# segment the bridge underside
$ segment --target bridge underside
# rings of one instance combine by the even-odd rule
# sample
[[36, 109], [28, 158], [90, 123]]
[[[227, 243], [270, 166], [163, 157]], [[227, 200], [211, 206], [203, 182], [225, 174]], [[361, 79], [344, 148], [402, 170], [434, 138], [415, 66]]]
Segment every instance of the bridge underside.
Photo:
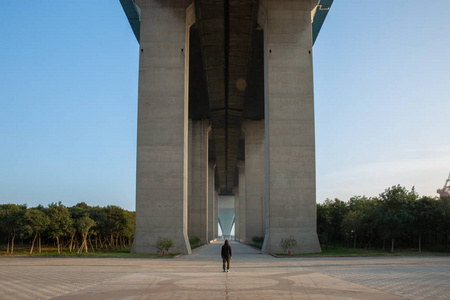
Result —
[[174, 238], [176, 252], [190, 253], [188, 238], [198, 237], [205, 243], [217, 236], [219, 196], [234, 196], [235, 237], [245, 242], [251, 242], [253, 237], [265, 237], [264, 252], [281, 252], [280, 240], [284, 237], [294, 236], [298, 243], [297, 252], [320, 252], [317, 238], [315, 212], [315, 166], [314, 113], [312, 70], [312, 46], [332, 1], [302, 0], [194, 0], [120, 0], [140, 45], [136, 209], [136, 233], [133, 251], [141, 253], [155, 252], [155, 242], [159, 235]]

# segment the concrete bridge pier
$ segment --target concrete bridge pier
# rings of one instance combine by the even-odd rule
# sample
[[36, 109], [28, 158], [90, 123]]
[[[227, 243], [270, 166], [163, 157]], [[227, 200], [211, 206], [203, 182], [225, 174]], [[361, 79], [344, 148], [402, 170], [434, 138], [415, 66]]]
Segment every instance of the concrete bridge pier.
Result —
[[211, 128], [208, 120], [189, 120], [189, 170], [188, 179], [189, 183], [188, 202], [188, 234], [189, 238], [195, 237], [199, 237], [202, 243], [208, 243], [208, 181], [210, 177], [208, 175], [208, 134]]
[[215, 212], [217, 209], [215, 198], [215, 169], [216, 165], [212, 162], [208, 162], [208, 242], [214, 239], [215, 237], [214, 233], [214, 229], [215, 227], [216, 229], [218, 220], [217, 221], [216, 216]]
[[[191, 253], [188, 237], [199, 237], [204, 244], [217, 237], [219, 220], [225, 235], [230, 235], [234, 218], [236, 239], [252, 244], [252, 238], [265, 236], [262, 252], [282, 252], [281, 239], [293, 236], [298, 244], [294, 251], [303, 253], [320, 252], [316, 229], [316, 202], [313, 72], [312, 47], [333, 0], [249, 0], [220, 2], [207, 0], [190, 0], [120, 0], [140, 45], [136, 193], [136, 233], [132, 251], [139, 253], [156, 253], [155, 245], [159, 236], [174, 239], [174, 246], [171, 251], [186, 254]], [[219, 193], [221, 198], [234, 197], [227, 207], [219, 201]]]
[[259, 25], [264, 28], [265, 98], [265, 132], [266, 166], [265, 170], [266, 202], [266, 235], [263, 249], [264, 253], [282, 253], [281, 239], [293, 236], [297, 241], [296, 251], [304, 253], [321, 252], [316, 230], [315, 151], [314, 120], [314, 101], [312, 48], [313, 44], [312, 29], [312, 12], [318, 1], [304, 0], [260, 0]]
[[136, 201], [136, 232], [132, 251], [139, 253], [156, 253], [155, 245], [159, 236], [173, 238], [174, 246], [171, 251], [186, 254], [191, 253], [187, 235], [188, 145], [188, 112], [189, 28], [195, 21], [195, 8], [185, 0], [135, 0], [141, 11], [140, 28], [140, 41], [139, 78], [138, 107], [137, 170]]
[[245, 243], [252, 243], [252, 237], [264, 237], [265, 233], [265, 145], [264, 141], [265, 137], [264, 124], [264, 120], [245, 120], [243, 125], [245, 133], [245, 196], [246, 206], [245, 210], [246, 214], [245, 218], [246, 224]]
[[238, 216], [239, 214], [239, 219], [238, 234], [237, 234], [239, 241], [244, 242], [245, 242], [246, 236], [246, 209], [245, 186], [245, 162], [243, 161], [238, 161], [237, 164], [239, 175], [239, 184], [238, 188], [239, 192], [239, 207], [234, 208], [239, 211]]

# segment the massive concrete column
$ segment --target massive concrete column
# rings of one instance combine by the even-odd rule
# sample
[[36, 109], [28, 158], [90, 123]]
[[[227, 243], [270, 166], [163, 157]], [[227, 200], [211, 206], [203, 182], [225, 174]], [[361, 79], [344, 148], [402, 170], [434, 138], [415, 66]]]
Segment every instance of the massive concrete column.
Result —
[[209, 120], [190, 120], [189, 123], [190, 128], [189, 129], [189, 183], [188, 206], [188, 234], [189, 238], [195, 237], [199, 237], [203, 243], [207, 243], [208, 239], [208, 142]]
[[304, 0], [262, 0], [259, 17], [265, 32], [265, 72], [266, 164], [266, 184], [267, 224], [266, 237], [263, 247], [264, 253], [281, 252], [280, 239], [292, 236], [298, 241], [295, 252], [321, 252], [316, 231], [315, 159], [314, 114], [311, 11], [318, 1]]
[[239, 196], [240, 194], [239, 203], [239, 232], [238, 237], [241, 242], [245, 242], [246, 222], [245, 215], [246, 217], [246, 212], [245, 207], [246, 209], [245, 190], [245, 162], [243, 161], [238, 161], [237, 163], [239, 174]]
[[245, 242], [251, 243], [253, 237], [261, 237], [265, 235], [265, 154], [265, 145], [264, 141], [265, 137], [264, 124], [264, 120], [257, 121], [251, 120], [245, 120], [243, 125], [245, 132], [245, 201], [246, 205], [245, 210], [245, 231]]
[[218, 236], [218, 222], [219, 218], [218, 214], [219, 208], [219, 195], [218, 190], [215, 190], [215, 194], [214, 201], [215, 205], [214, 216], [215, 223], [214, 221], [214, 233], [213, 231], [214, 238], [217, 238]]
[[186, 254], [191, 252], [187, 236], [187, 186], [188, 112], [189, 28], [195, 20], [195, 11], [193, 5], [188, 7], [185, 0], [135, 0], [141, 12], [138, 113], [136, 207], [136, 233], [132, 251], [136, 253], [156, 253], [155, 244], [159, 236], [173, 238], [174, 246], [170, 251]]
[[217, 223], [215, 211], [217, 209], [215, 201], [215, 163], [213, 162], [209, 162], [208, 165], [208, 242], [214, 239], [215, 237], [214, 233], [215, 223]]
[[234, 197], [234, 230], [234, 238], [235, 240], [239, 240], [240, 219], [240, 196], [238, 186], [237, 186], [233, 188], [235, 189]]

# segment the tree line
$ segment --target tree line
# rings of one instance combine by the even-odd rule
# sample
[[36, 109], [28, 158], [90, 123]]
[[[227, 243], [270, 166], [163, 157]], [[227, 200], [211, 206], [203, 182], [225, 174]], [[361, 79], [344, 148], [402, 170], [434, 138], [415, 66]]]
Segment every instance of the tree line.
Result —
[[131, 246], [135, 229], [135, 213], [112, 205], [105, 207], [92, 207], [83, 202], [79, 203], [72, 207], [67, 207], [60, 203], [50, 203], [47, 208], [41, 205], [28, 209], [26, 205], [6, 204], [0, 204], [0, 244], [7, 244], [6, 252], [13, 254], [15, 242], [19, 239], [22, 244], [30, 245], [30, 255], [36, 247], [40, 254], [44, 245], [55, 245], [59, 254], [64, 250], [82, 252], [95, 251], [99, 249], [111, 249], [122, 248]]
[[317, 230], [322, 249], [327, 249], [328, 245], [334, 246], [338, 245], [347, 247], [371, 249], [378, 248], [385, 250], [389, 248], [392, 253], [396, 247], [407, 248], [414, 248], [421, 252], [423, 246], [434, 249], [447, 248], [450, 235], [450, 197], [440, 199], [426, 196], [419, 197], [414, 188], [410, 190], [398, 185], [387, 189], [377, 197], [369, 198], [362, 196], [351, 197], [346, 203], [338, 199], [332, 200], [328, 199], [322, 204], [317, 204]]

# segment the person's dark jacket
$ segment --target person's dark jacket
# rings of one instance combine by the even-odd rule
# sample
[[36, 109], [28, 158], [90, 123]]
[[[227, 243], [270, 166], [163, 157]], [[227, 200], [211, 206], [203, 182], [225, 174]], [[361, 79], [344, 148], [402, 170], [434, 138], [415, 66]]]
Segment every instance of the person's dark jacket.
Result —
[[222, 246], [221, 255], [223, 260], [224, 259], [230, 259], [232, 256], [232, 251], [230, 245], [227, 243]]

